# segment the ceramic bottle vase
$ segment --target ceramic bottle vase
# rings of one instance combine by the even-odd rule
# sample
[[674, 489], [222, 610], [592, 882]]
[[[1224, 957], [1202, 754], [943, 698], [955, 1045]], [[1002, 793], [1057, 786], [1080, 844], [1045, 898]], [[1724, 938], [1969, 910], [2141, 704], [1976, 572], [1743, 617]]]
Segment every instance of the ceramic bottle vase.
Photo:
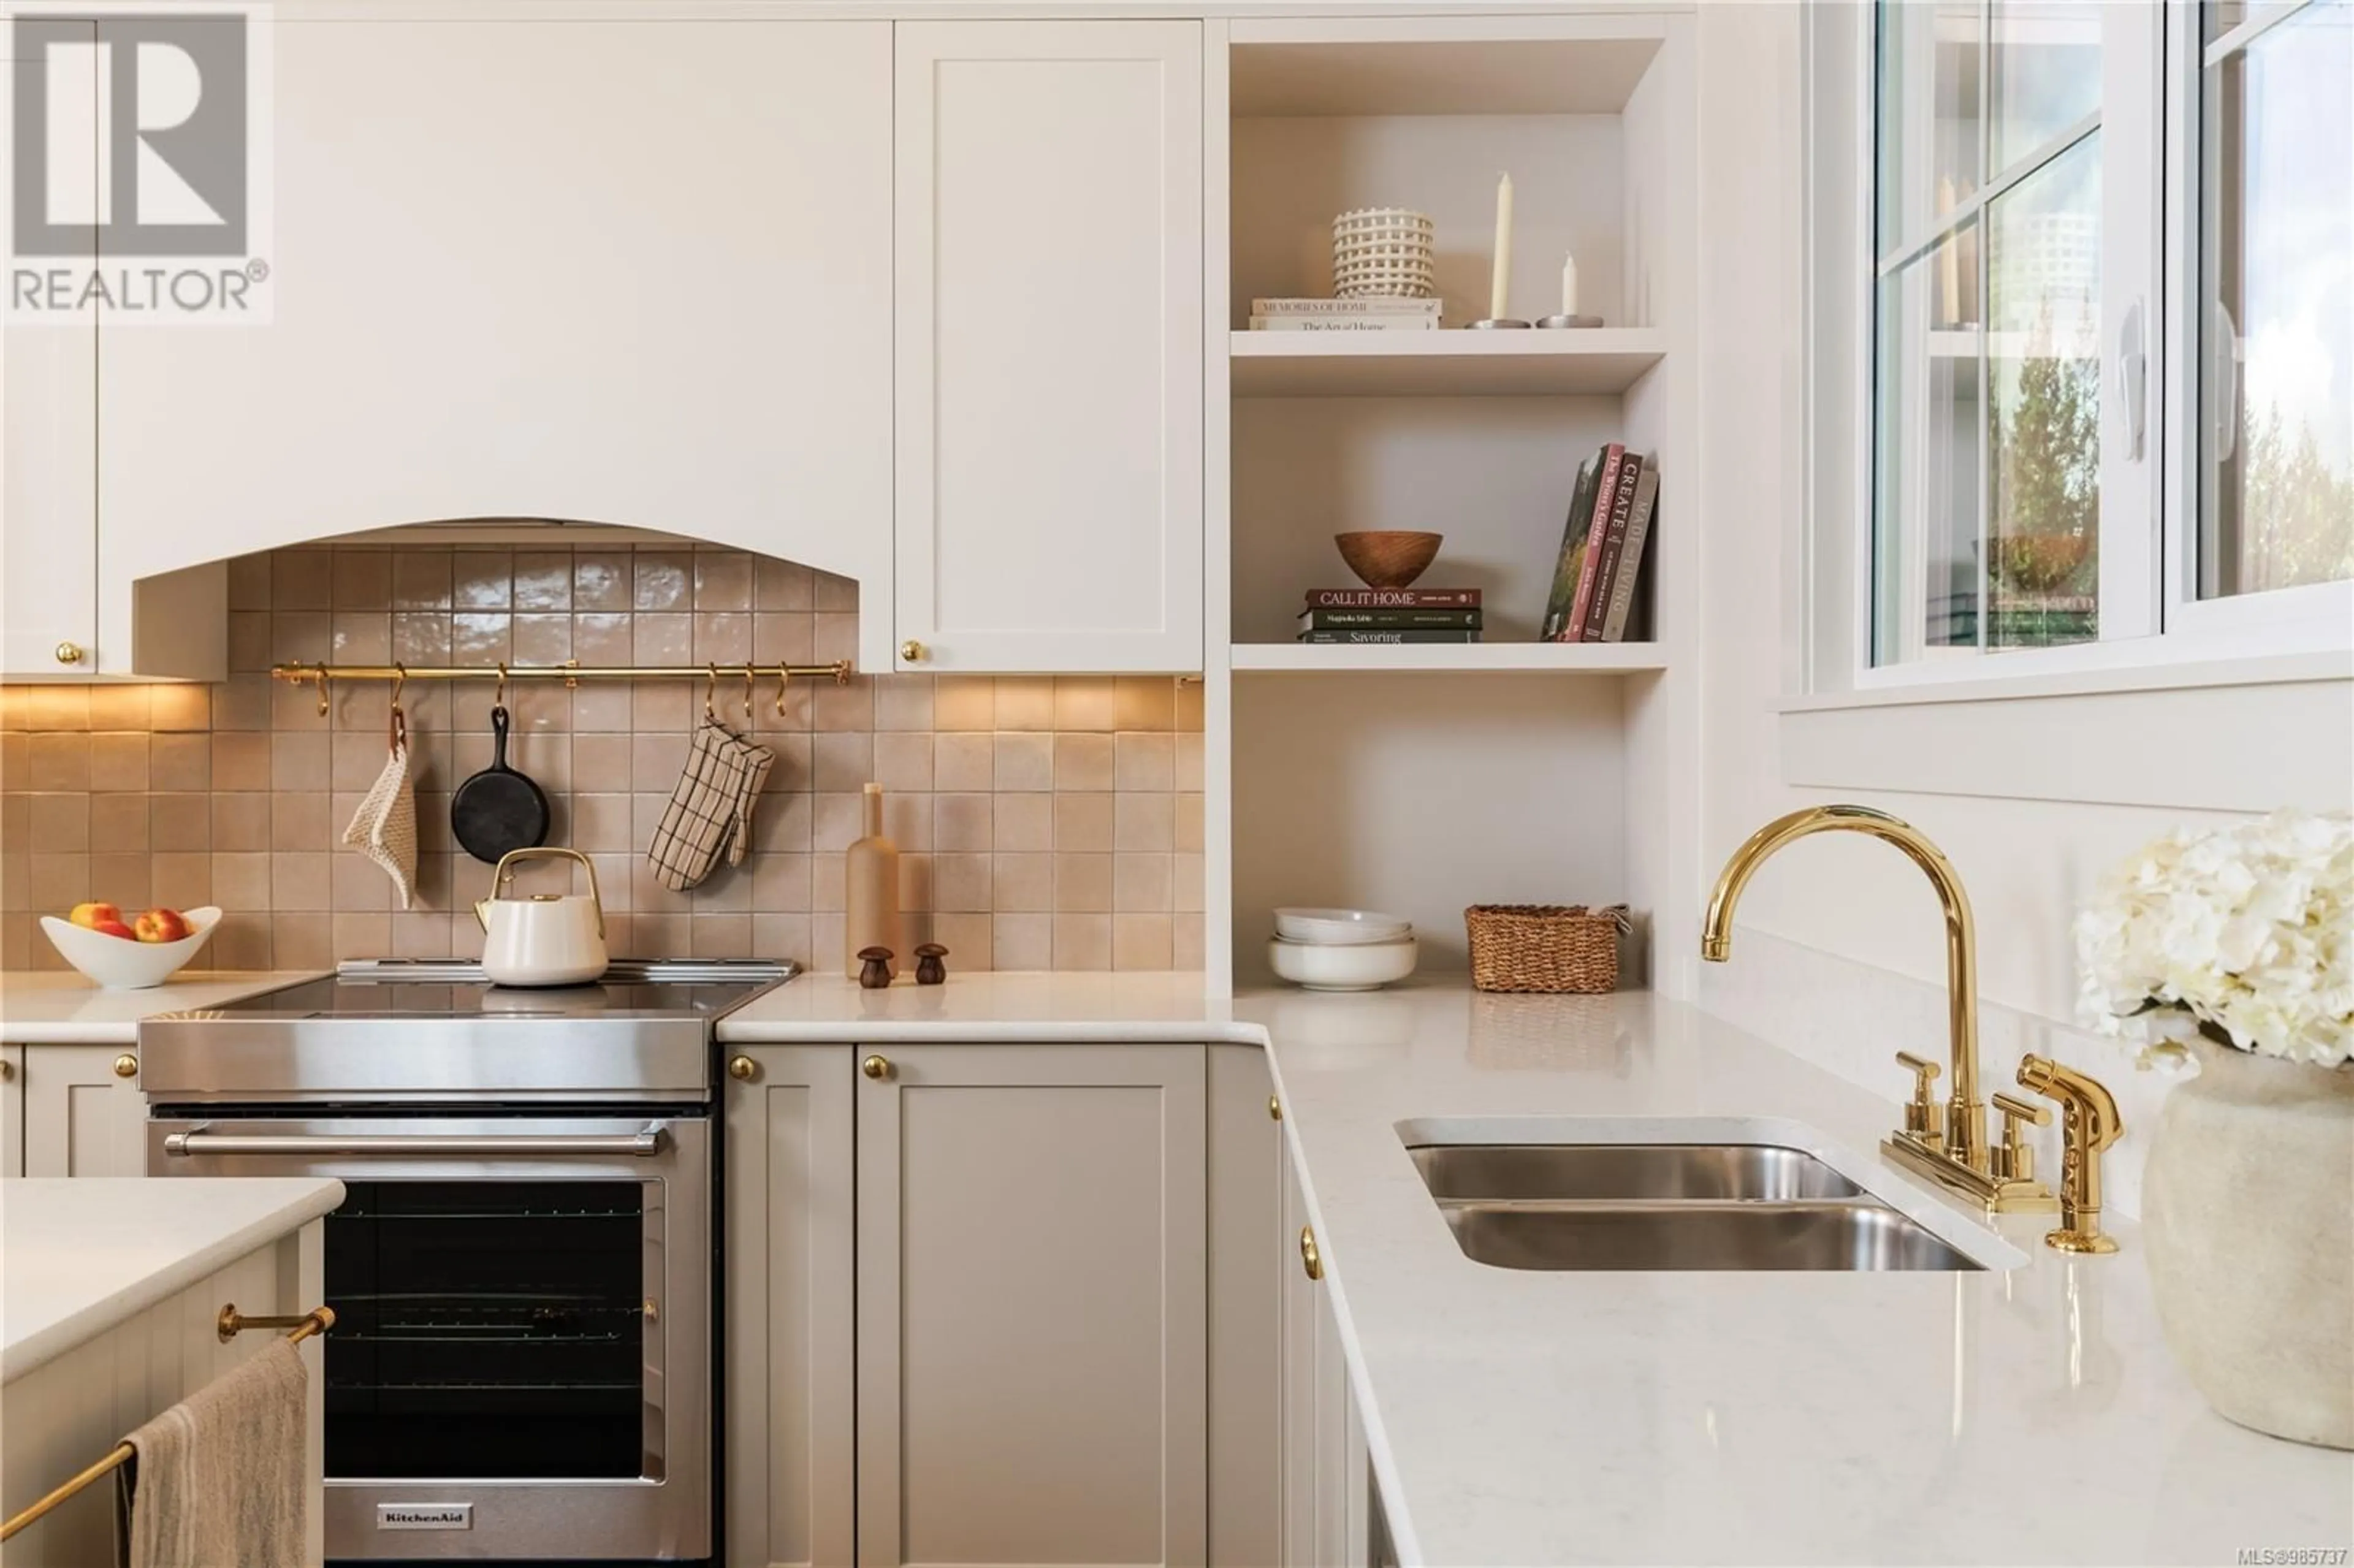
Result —
[[862, 836], [850, 846], [846, 853], [844, 976], [856, 980], [862, 966], [858, 955], [863, 949], [879, 946], [895, 954], [888, 968], [896, 978], [904, 953], [899, 905], [899, 850], [883, 832], [883, 786], [871, 782], [864, 785]]
[[2354, 1066], [2327, 1068], [2249, 1054], [2202, 1041], [2193, 1044], [2201, 1070], [2168, 1095], [2146, 1169], [2142, 1220], [2154, 1298], [2169, 1348], [2190, 1378], [2217, 1411], [2238, 1424], [2304, 1443], [2354, 1449]]

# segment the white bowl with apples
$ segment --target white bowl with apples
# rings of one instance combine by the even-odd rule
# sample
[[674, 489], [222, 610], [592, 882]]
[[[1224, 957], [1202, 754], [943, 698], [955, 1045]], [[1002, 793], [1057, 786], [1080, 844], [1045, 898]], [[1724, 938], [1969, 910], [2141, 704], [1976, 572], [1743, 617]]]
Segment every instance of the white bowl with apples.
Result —
[[55, 948], [74, 969], [106, 990], [133, 990], [157, 987], [190, 962], [204, 946], [223, 914], [219, 907], [207, 906], [185, 912], [158, 907], [127, 917], [115, 905], [87, 902], [77, 906], [68, 919], [44, 916], [40, 925]]

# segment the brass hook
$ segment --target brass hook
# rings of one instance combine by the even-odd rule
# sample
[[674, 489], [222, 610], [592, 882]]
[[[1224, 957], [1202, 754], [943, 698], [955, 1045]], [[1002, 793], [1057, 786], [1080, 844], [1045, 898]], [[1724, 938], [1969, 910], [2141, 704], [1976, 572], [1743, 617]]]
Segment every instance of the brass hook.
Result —
[[407, 744], [406, 719], [400, 698], [404, 691], [407, 678], [405, 665], [395, 662], [395, 676], [388, 714], [388, 746], [395, 752], [405, 750]]
[[331, 678], [325, 667], [322, 665], [318, 669], [316, 684], [318, 692], [317, 713], [320, 717], [327, 717], [331, 710]]
[[565, 681], [567, 691], [578, 690], [578, 672], [579, 667], [578, 658], [566, 660], [564, 667], [567, 671]]
[[396, 713], [399, 710], [401, 698], [404, 692], [407, 677], [404, 664], [396, 662], [394, 666], [395, 673], [394, 683], [390, 698], [391, 705]]
[[785, 715], [787, 708], [787, 696], [791, 673], [790, 663], [779, 663], [779, 684], [775, 707], [776, 715], [781, 718]]
[[748, 662], [744, 670], [745, 683], [743, 704], [743, 715], [745, 724], [748, 726], [752, 723], [756, 689], [756, 673], [754, 665]]
[[508, 665], [503, 661], [497, 663], [497, 683], [494, 693], [494, 707], [504, 707], [505, 699], [508, 676]]
[[717, 723], [715, 704], [718, 673], [716, 662], [706, 665], [708, 676], [703, 712], [706, 722]]

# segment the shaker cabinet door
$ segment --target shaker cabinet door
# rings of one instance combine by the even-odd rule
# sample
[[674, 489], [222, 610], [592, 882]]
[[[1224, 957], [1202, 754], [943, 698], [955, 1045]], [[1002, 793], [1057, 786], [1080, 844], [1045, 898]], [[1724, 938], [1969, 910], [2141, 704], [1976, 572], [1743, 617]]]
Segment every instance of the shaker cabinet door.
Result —
[[[72, 675], [94, 670], [98, 653], [96, 590], [98, 323], [95, 309], [45, 321], [17, 311], [0, 328], [0, 676]], [[38, 172], [48, 227], [87, 235], [85, 255], [96, 247], [98, 94], [72, 92], [77, 58], [96, 59], [94, 23], [60, 18], [37, 22], [13, 20], [9, 38], [20, 53], [0, 70], [0, 123], [14, 125], [37, 93], [46, 139]], [[15, 177], [36, 173], [26, 158], [0, 158], [0, 196], [11, 212], [35, 194], [16, 190]], [[44, 259], [25, 256], [15, 270], [39, 269]]]
[[726, 1561], [730, 1568], [809, 1563], [815, 1568], [846, 1568], [854, 1561], [854, 1459], [853, 1082], [849, 1047], [839, 1045], [757, 1045], [727, 1049], [725, 1097], [726, 1387]]
[[0, 1044], [0, 1179], [24, 1176], [24, 1047]]
[[1288, 1159], [1283, 1185], [1285, 1292], [1283, 1305], [1283, 1563], [1286, 1568], [1361, 1568], [1372, 1560], [1370, 1476], [1366, 1442], [1355, 1411], [1335, 1319], [1324, 1284], [1309, 1274], [1299, 1237], [1312, 1227], [1304, 1194]]
[[896, 37], [896, 634], [902, 670], [1192, 672], [1203, 652], [1203, 232], [1201, 26], [1185, 21], [902, 23]]
[[1204, 1052], [1200, 1045], [932, 1044], [862, 1049], [857, 1080], [858, 1546], [862, 1563], [1202, 1563], [1205, 1559]]
[[145, 1175], [145, 1100], [137, 1082], [135, 1053], [112, 1045], [37, 1044], [22, 1047], [24, 1132], [23, 1168], [27, 1177], [136, 1177]]
[[344, 532], [428, 521], [550, 519], [655, 528], [797, 559], [863, 579], [888, 573], [890, 505], [891, 25], [886, 21], [440, 17], [316, 17], [282, 6], [271, 26], [273, 219], [257, 238], [272, 290], [268, 324], [105, 333], [100, 375], [101, 579], [111, 595], [136, 575]]

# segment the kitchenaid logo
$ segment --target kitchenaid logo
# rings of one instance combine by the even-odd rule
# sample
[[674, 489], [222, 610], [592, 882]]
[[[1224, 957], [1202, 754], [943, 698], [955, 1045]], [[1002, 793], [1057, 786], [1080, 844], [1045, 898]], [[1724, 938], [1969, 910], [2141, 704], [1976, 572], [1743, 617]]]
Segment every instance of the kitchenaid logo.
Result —
[[433, 1503], [429, 1504], [378, 1504], [376, 1510], [378, 1530], [471, 1530], [473, 1505], [470, 1503]]
[[10, 321], [106, 324], [267, 322], [272, 291], [264, 241], [270, 231], [269, 161], [265, 154], [270, 57], [267, 13], [256, 6], [194, 5], [179, 9], [0, 0], [8, 25], [12, 196], [5, 317]]

